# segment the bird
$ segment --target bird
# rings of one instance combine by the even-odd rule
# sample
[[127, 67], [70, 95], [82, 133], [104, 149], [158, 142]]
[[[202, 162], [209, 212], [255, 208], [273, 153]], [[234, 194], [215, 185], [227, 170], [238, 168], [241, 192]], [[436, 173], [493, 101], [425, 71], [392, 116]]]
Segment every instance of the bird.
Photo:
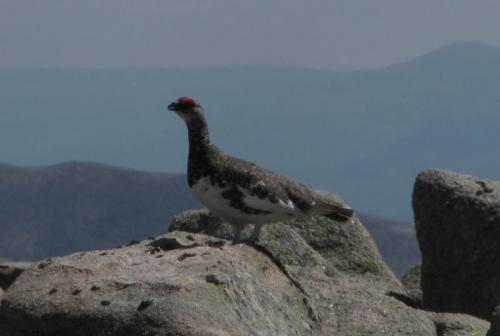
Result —
[[254, 163], [226, 154], [211, 142], [207, 123], [202, 107], [198, 101], [189, 97], [181, 97], [167, 106], [168, 110], [176, 113], [187, 125], [189, 145], [187, 172], [187, 180], [189, 187], [195, 198], [199, 201], [213, 214], [232, 225], [233, 231], [233, 243], [239, 243], [241, 236], [241, 231], [249, 224], [254, 224], [254, 230], [249, 240], [254, 241], [259, 238], [261, 226], [293, 218], [320, 215], [344, 222], [352, 221], [354, 210], [342, 202], [333, 199], [325, 194]]

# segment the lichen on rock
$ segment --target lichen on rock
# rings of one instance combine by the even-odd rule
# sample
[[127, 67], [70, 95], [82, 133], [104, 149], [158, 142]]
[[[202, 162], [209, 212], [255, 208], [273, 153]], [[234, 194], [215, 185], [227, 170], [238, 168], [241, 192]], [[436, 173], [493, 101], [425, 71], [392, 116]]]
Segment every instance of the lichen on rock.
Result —
[[[8, 336], [69, 334], [74, 335], [190, 335], [389, 335], [438, 336], [438, 326], [450, 324], [437, 322], [436, 314], [412, 308], [399, 299], [406, 294], [406, 290], [383, 262], [371, 238], [360, 222], [342, 223], [320, 217], [267, 225], [262, 230], [260, 238], [256, 243], [231, 244], [231, 227], [203, 209], [182, 213], [174, 219], [168, 234], [107, 251], [93, 251], [37, 262], [10, 286], [0, 306], [0, 331], [9, 330]], [[472, 326], [464, 320], [462, 330], [485, 331], [489, 325], [481, 320]]]

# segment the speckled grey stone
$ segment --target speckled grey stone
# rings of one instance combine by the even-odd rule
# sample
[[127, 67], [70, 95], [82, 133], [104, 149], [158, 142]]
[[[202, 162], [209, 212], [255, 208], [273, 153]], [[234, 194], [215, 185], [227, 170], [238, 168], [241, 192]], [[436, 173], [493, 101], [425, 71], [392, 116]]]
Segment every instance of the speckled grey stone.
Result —
[[421, 278], [423, 294], [423, 303], [425, 308], [437, 311], [450, 311], [466, 313], [487, 319], [491, 317], [492, 311], [500, 299], [500, 183], [441, 170], [426, 170], [416, 178], [413, 195], [413, 204], [417, 237], [422, 255]]

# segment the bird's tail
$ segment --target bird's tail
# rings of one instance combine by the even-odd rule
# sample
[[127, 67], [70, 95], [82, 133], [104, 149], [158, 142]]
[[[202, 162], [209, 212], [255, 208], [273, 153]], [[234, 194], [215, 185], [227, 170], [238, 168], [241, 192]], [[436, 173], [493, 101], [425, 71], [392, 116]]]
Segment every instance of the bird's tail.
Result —
[[351, 220], [354, 214], [354, 210], [352, 208], [345, 206], [329, 205], [327, 208], [326, 206], [324, 212], [322, 215], [331, 219], [344, 222], [349, 221]]
[[331, 194], [321, 193], [323, 197], [317, 201], [317, 205], [315, 207], [315, 212], [320, 215], [339, 221], [345, 222], [351, 220], [354, 215], [354, 210], [348, 206], [337, 197], [335, 197]]

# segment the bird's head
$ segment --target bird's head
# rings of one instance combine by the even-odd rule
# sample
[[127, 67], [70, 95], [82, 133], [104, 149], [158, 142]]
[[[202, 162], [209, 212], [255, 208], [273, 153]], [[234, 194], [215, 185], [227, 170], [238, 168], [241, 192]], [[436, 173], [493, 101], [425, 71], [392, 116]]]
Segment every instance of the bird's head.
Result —
[[202, 116], [202, 112], [203, 110], [201, 106], [197, 101], [192, 98], [188, 97], [179, 97], [176, 101], [171, 103], [168, 107], [168, 110], [176, 113], [180, 117], [187, 122], [196, 118]]

